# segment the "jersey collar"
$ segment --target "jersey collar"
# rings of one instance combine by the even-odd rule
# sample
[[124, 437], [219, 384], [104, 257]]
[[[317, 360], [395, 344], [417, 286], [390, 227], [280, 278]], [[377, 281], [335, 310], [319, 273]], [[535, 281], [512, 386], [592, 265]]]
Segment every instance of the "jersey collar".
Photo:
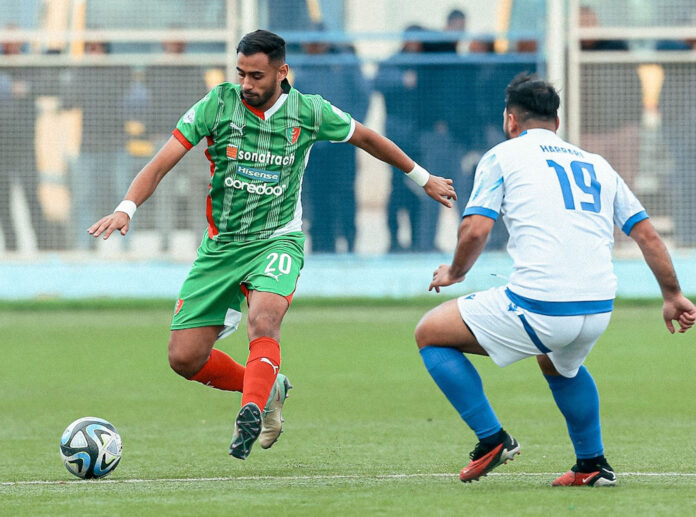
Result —
[[269, 109], [265, 111], [261, 111], [254, 107], [250, 105], [242, 98], [240, 92], [240, 97], [245, 107], [257, 116], [263, 120], [267, 120], [275, 113], [280, 109], [288, 97], [288, 93], [283, 91], [275, 103]]
[[551, 133], [555, 135], [556, 133], [552, 131], [545, 128], [531, 128], [529, 129], [524, 131], [518, 135], [518, 138], [525, 135], [529, 133], [540, 133], [542, 132]]

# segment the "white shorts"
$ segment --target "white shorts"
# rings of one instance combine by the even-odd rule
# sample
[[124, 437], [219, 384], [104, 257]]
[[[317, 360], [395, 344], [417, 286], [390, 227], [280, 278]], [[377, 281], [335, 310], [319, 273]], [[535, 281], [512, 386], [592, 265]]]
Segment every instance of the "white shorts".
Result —
[[505, 293], [505, 287], [498, 287], [457, 298], [457, 303], [462, 319], [494, 362], [502, 367], [527, 357], [547, 354], [560, 374], [566, 377], [574, 377], [595, 343], [606, 329], [611, 317], [611, 312], [571, 316], [549, 316], [530, 312], [512, 303]]

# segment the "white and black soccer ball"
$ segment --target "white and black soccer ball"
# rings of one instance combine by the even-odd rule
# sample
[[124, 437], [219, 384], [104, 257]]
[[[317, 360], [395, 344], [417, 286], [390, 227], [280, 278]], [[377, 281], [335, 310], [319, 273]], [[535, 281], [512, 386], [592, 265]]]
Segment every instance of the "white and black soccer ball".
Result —
[[83, 479], [100, 478], [109, 474], [116, 468], [120, 461], [122, 453], [122, 446], [121, 437], [113, 425], [104, 419], [93, 417], [84, 417], [75, 421], [68, 426], [61, 437], [60, 450], [62, 461], [68, 471], [72, 474]]

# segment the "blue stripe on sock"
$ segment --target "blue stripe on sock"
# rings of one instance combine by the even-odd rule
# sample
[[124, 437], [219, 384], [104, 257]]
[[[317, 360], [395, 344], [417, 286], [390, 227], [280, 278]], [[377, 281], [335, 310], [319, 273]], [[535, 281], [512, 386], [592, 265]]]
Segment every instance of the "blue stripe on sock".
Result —
[[602, 455], [604, 451], [602, 442], [599, 409], [599, 394], [592, 376], [585, 366], [581, 366], [575, 378], [568, 378], [560, 376], [545, 376], [557, 405], [566, 421], [570, 437], [578, 459], [587, 459]]
[[474, 366], [463, 353], [453, 348], [432, 346], [421, 348], [420, 353], [426, 368], [438, 386], [463, 419], [480, 439], [490, 436], [498, 432], [502, 427], [485, 395], [480, 377]]

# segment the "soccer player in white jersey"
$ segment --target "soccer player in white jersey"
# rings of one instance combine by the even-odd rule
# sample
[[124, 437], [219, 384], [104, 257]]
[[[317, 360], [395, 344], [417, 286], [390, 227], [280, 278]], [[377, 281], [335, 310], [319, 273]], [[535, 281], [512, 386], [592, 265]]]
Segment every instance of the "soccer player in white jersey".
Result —
[[[182, 116], [167, 143], [135, 178], [120, 206], [87, 230], [94, 236], [109, 237], [114, 230], [126, 235], [136, 208], [152, 195], [161, 179], [200, 139], [207, 138], [206, 155], [210, 162], [210, 185], [206, 208], [208, 227], [191, 270], [182, 287], [174, 310], [169, 345], [169, 363], [179, 375], [218, 389], [242, 392], [242, 406], [237, 416], [229, 454], [245, 460], [257, 438], [262, 449], [272, 446], [282, 430], [281, 409], [290, 385], [280, 373], [280, 326], [290, 304], [304, 260], [304, 236], [302, 232], [301, 182], [312, 144], [321, 140], [350, 143], [401, 170], [435, 200], [450, 208], [456, 196], [451, 180], [431, 175], [389, 140], [367, 128], [319, 96], [302, 94], [288, 84], [284, 40], [271, 32], [260, 30], [244, 35], [237, 48], [237, 70], [240, 84], [221, 83]], [[247, 326], [249, 354], [245, 367], [214, 346], [217, 340], [236, 330], [241, 320], [241, 304], [246, 299], [248, 310]]]
[[441, 265], [433, 274], [430, 291], [462, 281], [481, 253], [497, 216], [501, 212], [509, 233], [508, 251], [515, 263], [508, 284], [445, 302], [425, 315], [416, 328], [415, 337], [427, 370], [469, 427], [475, 432], [479, 441], [470, 455], [471, 461], [459, 474], [463, 482], [476, 480], [520, 452], [520, 444], [503, 429], [483, 391], [481, 378], [464, 353], [487, 355], [501, 367], [527, 357], [535, 356], [566, 422], [577, 459], [571, 470], [553, 481], [553, 486], [614, 486], [617, 477], [605, 459], [600, 427], [598, 390], [583, 361], [609, 323], [617, 284], [612, 265], [613, 229], [614, 224], [636, 241], [663, 292], [663, 317], [669, 332], [674, 333], [674, 319], [680, 324], [679, 332], [686, 332], [696, 321], [696, 306], [682, 295], [668, 252], [638, 200], [605, 159], [566, 142], [557, 136], [559, 98], [551, 84], [527, 74], [520, 74], [507, 86], [503, 128], [509, 139], [490, 150], [481, 159], [475, 174], [475, 183], [459, 229], [457, 247], [451, 265]]

